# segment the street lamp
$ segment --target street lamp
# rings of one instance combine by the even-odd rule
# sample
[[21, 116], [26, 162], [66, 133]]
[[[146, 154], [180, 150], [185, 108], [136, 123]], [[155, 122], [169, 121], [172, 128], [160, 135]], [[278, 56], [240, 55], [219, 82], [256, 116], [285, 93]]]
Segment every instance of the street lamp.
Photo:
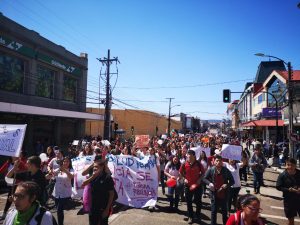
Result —
[[[288, 134], [289, 142], [289, 153], [290, 157], [295, 158], [293, 140], [292, 142], [293, 126], [293, 107], [292, 88], [292, 81], [291, 83], [292, 69], [291, 64], [290, 62], [286, 62], [283, 60], [275, 56], [267, 55], [266, 55], [262, 53], [255, 53], [256, 56], [273, 58], [278, 60], [282, 62], [287, 66], [288, 70], [288, 92], [289, 100], [288, 98], [289, 112], [289, 130]], [[278, 115], [276, 110], [276, 112], [276, 118]]]

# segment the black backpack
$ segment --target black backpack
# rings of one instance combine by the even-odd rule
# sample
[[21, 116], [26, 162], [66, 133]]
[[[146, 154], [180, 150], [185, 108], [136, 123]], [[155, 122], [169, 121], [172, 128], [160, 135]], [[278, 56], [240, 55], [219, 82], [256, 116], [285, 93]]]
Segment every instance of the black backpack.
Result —
[[[41, 225], [41, 222], [44, 215], [47, 210], [43, 207], [40, 207], [40, 212], [35, 218], [36, 222], [37, 220], [37, 225]], [[56, 220], [52, 214], [52, 217], [53, 225], [58, 225]]]

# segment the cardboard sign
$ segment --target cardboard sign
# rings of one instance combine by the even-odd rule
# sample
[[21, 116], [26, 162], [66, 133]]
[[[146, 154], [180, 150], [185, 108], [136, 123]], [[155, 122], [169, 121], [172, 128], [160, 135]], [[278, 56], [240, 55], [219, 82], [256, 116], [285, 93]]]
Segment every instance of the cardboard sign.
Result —
[[242, 146], [232, 145], [227, 144], [223, 144], [222, 147], [221, 155], [223, 158], [235, 160], [241, 161], [241, 158]]
[[22, 147], [25, 134], [26, 130], [27, 124], [21, 125], [1, 124], [0, 125], [0, 155], [10, 156], [19, 157]]
[[139, 148], [148, 147], [149, 145], [150, 138], [149, 135], [136, 135], [135, 138], [136, 147]]

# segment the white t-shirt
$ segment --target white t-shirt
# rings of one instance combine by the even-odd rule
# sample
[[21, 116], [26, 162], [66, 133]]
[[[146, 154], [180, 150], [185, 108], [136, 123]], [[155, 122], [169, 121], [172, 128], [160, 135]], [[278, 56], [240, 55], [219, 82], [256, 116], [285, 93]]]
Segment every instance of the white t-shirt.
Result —
[[231, 186], [235, 188], [237, 187], [241, 187], [241, 183], [239, 173], [240, 165], [241, 167], [242, 163], [236, 163], [236, 168], [229, 164], [230, 163], [224, 162], [223, 163], [223, 164], [231, 173], [234, 179], [234, 181], [235, 183]]
[[[63, 172], [59, 172], [57, 176], [55, 176], [56, 181], [55, 184], [54, 189], [52, 195], [56, 198], [67, 198], [71, 197], [72, 193], [72, 188], [71, 179], [68, 178], [67, 174]], [[70, 170], [70, 173], [73, 174], [73, 170]]]
[[169, 173], [171, 176], [175, 176], [177, 179], [179, 176], [179, 171], [180, 170], [176, 169], [175, 165], [174, 167], [171, 166], [171, 162], [170, 161], [166, 164], [165, 168], [165, 172]]

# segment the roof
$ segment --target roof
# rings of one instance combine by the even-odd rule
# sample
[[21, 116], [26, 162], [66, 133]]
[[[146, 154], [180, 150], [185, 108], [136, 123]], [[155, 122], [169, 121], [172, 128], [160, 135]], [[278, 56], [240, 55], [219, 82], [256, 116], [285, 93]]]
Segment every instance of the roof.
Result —
[[[293, 70], [292, 73], [292, 80], [296, 81], [300, 81], [300, 70]], [[288, 80], [288, 71], [282, 71], [276, 70], [276, 72], [280, 74], [285, 80]]]
[[262, 91], [264, 88], [262, 83], [255, 83], [253, 87], [253, 96], [254, 96]]
[[286, 69], [284, 63], [281, 61], [262, 61], [258, 67], [257, 73], [256, 76], [254, 83], [263, 83], [271, 73], [274, 70], [286, 71]]
[[[242, 127], [276, 127], [276, 120], [257, 120], [248, 122], [242, 124]], [[278, 126], [283, 126], [284, 122], [283, 120], [278, 120]]]

